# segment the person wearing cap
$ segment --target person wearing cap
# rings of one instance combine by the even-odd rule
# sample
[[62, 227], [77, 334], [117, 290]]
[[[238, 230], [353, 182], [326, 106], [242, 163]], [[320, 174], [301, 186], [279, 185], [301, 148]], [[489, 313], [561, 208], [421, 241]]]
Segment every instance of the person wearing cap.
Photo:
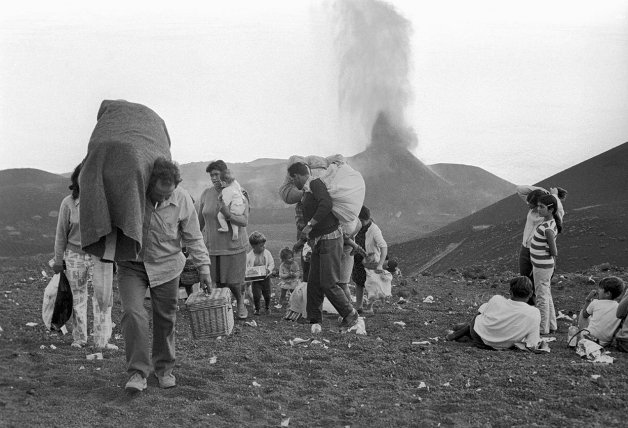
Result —
[[332, 211], [333, 202], [327, 188], [321, 179], [312, 179], [308, 166], [302, 162], [296, 162], [288, 167], [288, 173], [297, 188], [304, 191], [302, 202], [304, 219], [307, 223], [301, 232], [302, 239], [307, 239], [312, 251], [307, 290], [307, 305], [306, 310], [310, 324], [320, 324], [322, 320], [322, 305], [325, 296], [342, 318], [341, 327], [351, 328], [358, 322], [359, 316], [342, 288], [338, 285], [340, 274], [344, 237], [338, 220]]

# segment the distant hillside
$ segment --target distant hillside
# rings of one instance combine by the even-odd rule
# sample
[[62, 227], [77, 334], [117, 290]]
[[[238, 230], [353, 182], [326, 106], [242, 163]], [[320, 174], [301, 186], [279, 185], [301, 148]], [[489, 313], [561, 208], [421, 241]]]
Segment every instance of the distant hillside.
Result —
[[18, 255], [52, 251], [57, 220], [58, 209], [63, 198], [70, 193], [69, 186], [69, 179], [37, 169], [11, 169], [0, 171], [0, 200], [4, 201], [0, 206], [0, 256]]
[[[405, 133], [391, 124], [385, 115], [380, 115], [373, 127], [371, 144], [362, 152], [346, 159], [348, 164], [360, 172], [366, 183], [366, 195], [365, 202], [390, 242], [399, 242], [424, 235], [456, 220], [462, 218], [515, 192], [514, 185], [480, 168], [466, 165], [446, 164], [426, 165], [405, 148]], [[254, 208], [265, 218], [272, 214], [288, 208], [280, 199], [277, 192], [285, 177], [287, 160], [275, 159], [259, 159], [252, 162], [229, 164], [239, 182], [249, 193]], [[211, 184], [205, 170], [208, 162], [181, 165], [183, 184], [196, 199]]]
[[[577, 270], [605, 262], [623, 266], [628, 266], [628, 142], [610, 150], [543, 180], [536, 184], [546, 188], [557, 186], [567, 189], [569, 193], [564, 205], [566, 210], [564, 230], [558, 238], [559, 259], [558, 270]], [[442, 252], [451, 244], [461, 244], [427, 269], [437, 272], [453, 267], [467, 266], [477, 263], [496, 263], [516, 271], [519, 246], [527, 211], [526, 204], [516, 195], [512, 195], [469, 216], [445, 226], [424, 238], [394, 246], [391, 251], [400, 257], [411, 271], [416, 271]]]
[[[479, 168], [463, 165], [441, 164], [430, 168], [406, 150], [396, 147], [384, 150], [371, 146], [362, 153], [347, 159], [348, 163], [361, 172], [366, 180], [366, 202], [390, 243], [399, 242], [423, 235], [514, 192], [515, 186]], [[0, 257], [15, 254], [29, 254], [52, 251], [57, 209], [62, 199], [68, 194], [69, 178], [34, 169], [1, 171], [0, 177], [4, 199], [14, 203], [0, 207]], [[287, 160], [277, 159], [259, 159], [246, 163], [228, 163], [237, 179], [249, 192], [252, 208], [250, 221], [253, 228], [262, 225], [286, 225], [292, 237], [294, 222], [294, 208], [283, 203], [278, 196], [278, 189], [285, 177]], [[208, 161], [180, 165], [183, 181], [181, 186], [187, 189], [196, 200], [211, 183], [205, 170]]]

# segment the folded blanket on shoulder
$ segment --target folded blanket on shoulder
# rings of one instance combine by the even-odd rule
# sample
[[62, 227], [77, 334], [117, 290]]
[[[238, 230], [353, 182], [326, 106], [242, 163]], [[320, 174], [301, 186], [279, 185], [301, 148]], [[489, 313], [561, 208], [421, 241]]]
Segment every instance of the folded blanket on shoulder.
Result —
[[135, 260], [141, 249], [143, 234], [142, 230], [146, 193], [154, 160], [161, 156], [171, 159], [170, 150], [170, 140], [165, 123], [154, 111], [142, 105], [121, 100], [104, 100], [101, 105], [97, 117], [97, 123], [89, 141], [88, 150], [79, 179], [81, 202], [80, 216], [82, 248], [85, 252], [114, 261]]

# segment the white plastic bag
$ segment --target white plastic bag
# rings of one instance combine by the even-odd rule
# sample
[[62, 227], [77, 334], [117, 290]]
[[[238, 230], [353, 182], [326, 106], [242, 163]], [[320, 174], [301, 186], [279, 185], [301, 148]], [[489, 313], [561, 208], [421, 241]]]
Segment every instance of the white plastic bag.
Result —
[[328, 297], [324, 297], [322, 308], [322, 311], [327, 313], [330, 314], [338, 314], [338, 312], [335, 308], [327, 298]]
[[379, 273], [371, 269], [365, 269], [366, 275], [365, 288], [367, 292], [367, 298], [369, 302], [391, 296], [392, 280], [392, 274], [384, 269]]
[[360, 223], [358, 219], [358, 215], [364, 202], [365, 196], [365, 183], [361, 174], [350, 166], [344, 162], [330, 164], [323, 175], [320, 178], [325, 184], [333, 202], [332, 211], [338, 219], [344, 232], [351, 236], [355, 236], [359, 230]]
[[60, 274], [54, 274], [52, 278], [49, 282], [45, 289], [42, 306], [42, 319], [47, 329], [50, 330], [51, 326], [51, 322], [54, 310], [55, 304], [60, 278]]
[[567, 338], [567, 342], [569, 347], [576, 347], [578, 343], [582, 337], [585, 330], [581, 329], [574, 325], [571, 325], [568, 329]]
[[291, 293], [289, 301], [289, 310], [293, 312], [301, 314], [305, 318], [307, 318], [306, 306], [307, 302], [307, 282], [300, 282]]
[[[333, 202], [332, 211], [339, 221], [344, 233], [352, 237], [356, 235], [361, 226], [358, 216], [365, 199], [365, 183], [361, 174], [346, 163], [342, 155], [334, 155], [327, 158], [323, 158], [319, 156], [308, 156], [304, 158], [297, 156], [292, 156], [288, 162], [289, 166], [297, 162], [304, 162], [310, 167], [311, 177], [320, 178], [326, 186]], [[297, 203], [293, 195], [294, 185], [288, 176], [280, 189], [281, 198], [287, 203]]]
[[600, 345], [588, 339], [582, 338], [578, 343], [576, 348], [576, 352], [580, 357], [585, 357], [589, 360], [594, 360], [602, 355], [602, 351], [603, 347]]

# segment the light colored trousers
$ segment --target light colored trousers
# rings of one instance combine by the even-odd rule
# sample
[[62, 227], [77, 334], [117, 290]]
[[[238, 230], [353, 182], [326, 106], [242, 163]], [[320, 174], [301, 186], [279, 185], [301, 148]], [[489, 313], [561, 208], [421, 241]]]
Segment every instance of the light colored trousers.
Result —
[[96, 347], [105, 347], [111, 337], [112, 329], [111, 311], [113, 304], [112, 284], [113, 280], [113, 263], [102, 263], [98, 258], [92, 257], [88, 254], [67, 249], [64, 254], [66, 269], [65, 273], [73, 295], [73, 309], [71, 321], [73, 329], [72, 333], [74, 341], [86, 345], [88, 336], [87, 329], [87, 317], [88, 283], [93, 283], [94, 293], [92, 300], [94, 321], [93, 320], [94, 343]]
[[555, 311], [551, 290], [551, 278], [555, 268], [541, 268], [533, 267], [533, 274], [536, 296], [536, 306], [539, 310], [541, 315], [540, 334], [546, 334], [550, 333], [550, 330], [557, 330], [556, 312]]

